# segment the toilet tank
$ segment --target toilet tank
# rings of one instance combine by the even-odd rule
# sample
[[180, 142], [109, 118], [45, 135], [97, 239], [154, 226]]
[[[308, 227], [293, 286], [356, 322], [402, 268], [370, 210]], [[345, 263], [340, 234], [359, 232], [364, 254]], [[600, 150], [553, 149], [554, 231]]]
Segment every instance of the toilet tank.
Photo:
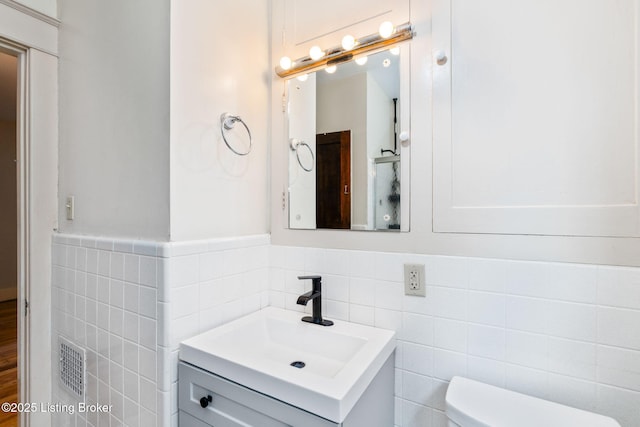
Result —
[[454, 377], [450, 382], [446, 395], [446, 411], [448, 419], [452, 422], [462, 427], [538, 427], [542, 426], [551, 427], [584, 426], [593, 427], [620, 427], [619, 423], [608, 417], [507, 390], [465, 378], [461, 377]]

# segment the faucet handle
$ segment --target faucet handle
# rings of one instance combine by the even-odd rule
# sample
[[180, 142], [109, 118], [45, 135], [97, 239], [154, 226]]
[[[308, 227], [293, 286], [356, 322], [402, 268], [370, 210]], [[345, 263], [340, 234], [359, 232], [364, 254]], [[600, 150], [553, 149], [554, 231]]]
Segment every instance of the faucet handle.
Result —
[[298, 279], [303, 280], [309, 279], [312, 280], [317, 280], [321, 279], [321, 276], [319, 275], [310, 275], [306, 276], [298, 276]]

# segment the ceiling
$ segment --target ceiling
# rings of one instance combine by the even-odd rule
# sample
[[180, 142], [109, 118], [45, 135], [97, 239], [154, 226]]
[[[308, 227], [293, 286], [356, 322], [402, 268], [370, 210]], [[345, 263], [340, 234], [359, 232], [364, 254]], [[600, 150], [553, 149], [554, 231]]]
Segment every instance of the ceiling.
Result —
[[0, 52], [0, 120], [16, 120], [17, 91], [17, 58], [2, 52]]

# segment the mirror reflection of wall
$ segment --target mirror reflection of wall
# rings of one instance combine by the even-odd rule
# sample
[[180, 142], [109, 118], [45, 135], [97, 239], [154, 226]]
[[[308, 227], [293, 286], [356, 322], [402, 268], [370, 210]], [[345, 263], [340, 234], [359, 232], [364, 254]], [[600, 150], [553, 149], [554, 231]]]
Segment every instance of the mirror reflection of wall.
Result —
[[[316, 169], [310, 154], [303, 150], [296, 152], [289, 148], [289, 227], [299, 229], [316, 229], [316, 224]], [[289, 106], [289, 135], [297, 140], [306, 142], [314, 154], [316, 150], [315, 138], [316, 118], [316, 74], [311, 74], [302, 79], [294, 78], [288, 82]], [[300, 166], [297, 155], [301, 160], [312, 171], [306, 171]]]
[[[400, 58], [388, 50], [369, 56], [364, 66], [353, 62], [340, 64], [334, 74], [322, 70], [301, 79], [295, 78], [288, 81], [289, 105], [289, 138], [305, 139], [317, 154], [315, 168], [311, 173], [305, 172], [299, 165], [294, 152], [289, 153], [289, 228], [345, 228], [355, 230], [400, 230], [400, 216], [392, 214], [389, 203], [397, 203], [399, 212], [400, 189], [399, 158], [400, 151], [397, 140], [397, 123], [400, 119], [399, 99], [400, 95]], [[323, 141], [331, 135], [349, 134], [349, 162], [345, 165], [345, 154], [338, 155], [339, 150]], [[377, 162], [386, 157], [397, 157], [398, 174], [377, 173]], [[390, 214], [380, 214], [385, 209]]]

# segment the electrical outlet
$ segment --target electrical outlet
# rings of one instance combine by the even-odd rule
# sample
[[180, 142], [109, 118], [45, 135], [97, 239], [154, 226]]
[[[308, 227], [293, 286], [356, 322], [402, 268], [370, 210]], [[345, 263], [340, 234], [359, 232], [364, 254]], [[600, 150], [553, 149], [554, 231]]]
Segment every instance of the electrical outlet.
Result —
[[405, 295], [409, 295], [425, 297], [426, 296], [425, 277], [425, 269], [424, 264], [404, 264], [404, 275]]

